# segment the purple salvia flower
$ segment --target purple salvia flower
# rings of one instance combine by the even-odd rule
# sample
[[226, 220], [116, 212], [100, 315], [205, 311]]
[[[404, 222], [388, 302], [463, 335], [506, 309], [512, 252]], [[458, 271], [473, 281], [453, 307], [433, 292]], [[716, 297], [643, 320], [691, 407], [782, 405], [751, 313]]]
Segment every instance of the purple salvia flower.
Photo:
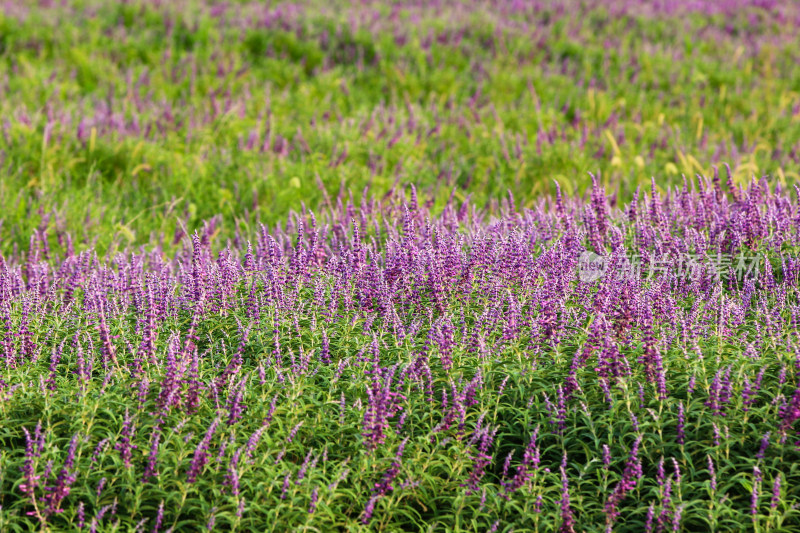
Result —
[[228, 400], [227, 407], [229, 414], [227, 424], [231, 425], [238, 421], [242, 416], [242, 414], [247, 407], [241, 404], [244, 396], [246, 384], [248, 377], [246, 376], [240, 380], [238, 384], [234, 386]]
[[233, 495], [238, 496], [240, 492], [238, 466], [243, 449], [240, 446], [234, 453], [229, 463], [227, 470], [226, 483], [230, 488]]
[[767, 431], [764, 435], [761, 440], [759, 451], [757, 452], [756, 457], [758, 459], [764, 459], [766, 451], [769, 446], [771, 432]]
[[212, 439], [220, 423], [220, 419], [216, 418], [212, 423], [201, 440], [196, 447], [193, 459], [190, 468], [187, 472], [187, 481], [190, 483], [194, 483], [207, 462], [209, 453], [209, 447]]
[[557, 411], [556, 418], [558, 429], [560, 434], [564, 432], [566, 428], [566, 416], [567, 412], [565, 395], [561, 385], [558, 385], [557, 392]]
[[619, 515], [618, 507], [625, 497], [627, 493], [635, 488], [638, 481], [642, 476], [641, 462], [638, 456], [639, 448], [642, 438], [640, 435], [634, 442], [624, 468], [622, 478], [616, 486], [609, 497], [605, 505], [606, 521], [607, 528], [611, 528], [615, 522]]
[[384, 474], [380, 482], [376, 483], [373, 489], [373, 494], [380, 496], [382, 496], [394, 490], [393, 484], [400, 471], [402, 455], [408, 439], [404, 439], [401, 443], [389, 468]]
[[35, 440], [31, 436], [27, 429], [23, 427], [26, 439], [26, 446], [25, 459], [21, 470], [25, 481], [19, 485], [20, 491], [32, 498], [34, 497], [34, 490], [38, 485], [40, 476], [35, 474], [35, 457], [37, 457], [36, 446]]
[[679, 464], [677, 460], [673, 457], [674, 458], [671, 458], [673, 464], [673, 468], [676, 482], [679, 486], [680, 485], [682, 478], [682, 476]]
[[375, 505], [379, 497], [380, 496], [376, 495], [370, 498], [367, 503], [365, 507], [363, 515], [361, 520], [362, 524], [367, 525], [370, 521], [374, 512]]
[[344, 479], [349, 475], [350, 470], [348, 469], [344, 469], [340, 474], [335, 481], [328, 485], [328, 489], [331, 493], [332, 492], [338, 487], [338, 484], [345, 480]]
[[710, 455], [711, 454], [707, 454], [708, 469], [710, 477], [710, 485], [712, 492], [717, 490], [717, 483], [714, 465], [713, 461]]
[[781, 419], [781, 429], [784, 431], [788, 431], [796, 420], [800, 419], [800, 381], [798, 381], [798, 385], [790, 401], [779, 409], [779, 415]]
[[322, 344], [320, 352], [320, 359], [322, 363], [327, 365], [331, 363], [330, 350], [330, 345], [328, 337], [327, 332], [323, 330], [322, 335]]
[[211, 508], [211, 515], [206, 525], [206, 529], [209, 531], [213, 531], [216, 520], [216, 514], [217, 508], [216, 506]]
[[675, 510], [672, 519], [672, 526], [673, 532], [678, 532], [681, 530], [680, 525], [684, 504], [680, 504]]
[[655, 504], [651, 502], [647, 512], [645, 524], [645, 532], [650, 533], [653, 531], [653, 524], [655, 516]]
[[267, 425], [262, 425], [251, 435], [245, 447], [245, 455], [247, 459], [251, 459], [254, 452], [260, 440], [262, 435], [268, 427]]
[[296, 436], [301, 426], [303, 425], [304, 421], [301, 421], [295, 425], [290, 432], [286, 440], [287, 443], [291, 443]]
[[662, 500], [662, 509], [657, 519], [657, 531], [663, 531], [671, 520], [672, 510], [672, 478], [670, 477], [664, 485]]
[[751, 512], [753, 522], [757, 521], [759, 492], [760, 486], [762, 479], [762, 475], [760, 470], [758, 466], [754, 466], [753, 470], [753, 474], [754, 478], [752, 491], [751, 496]]
[[720, 446], [720, 432], [718, 426], [714, 423], [712, 423], [713, 437], [713, 441], [715, 446]]
[[61, 508], [61, 502], [70, 494], [71, 486], [77, 479], [77, 473], [74, 467], [76, 451], [80, 436], [76, 434], [72, 437], [63, 466], [57, 478], [55, 487], [48, 487], [49, 492], [44, 499], [46, 506], [44, 511], [46, 515], [63, 512]]
[[776, 509], [780, 500], [781, 478], [781, 474], [779, 473], [775, 478], [772, 489], [771, 509]]
[[313, 449], [310, 449], [307, 454], [298, 472], [296, 484], [300, 485], [298, 484], [303, 480], [305, 476], [310, 463], [313, 452]]
[[142, 478], [143, 483], [147, 482], [152, 477], [158, 477], [158, 468], [157, 464], [159, 443], [160, 443], [161, 434], [160, 430], [155, 432], [152, 439], [150, 451], [148, 458], [148, 463]]
[[525, 485], [531, 478], [533, 474], [533, 470], [537, 470], [540, 460], [540, 453], [537, 444], [537, 440], [539, 429], [538, 425], [532, 433], [525, 451], [520, 465], [517, 469], [515, 476], [507, 483], [503, 483], [506, 495], [517, 490]]
[[153, 530], [151, 531], [154, 533], [158, 533], [162, 524], [164, 517], [164, 501], [162, 500], [159, 506]]
[[45, 434], [42, 428], [41, 421], [38, 421], [35, 429], [33, 442], [34, 446], [34, 453], [36, 457], [40, 457], [45, 447]]
[[135, 433], [135, 425], [131, 416], [126, 408], [125, 416], [121, 433], [120, 441], [116, 444], [114, 448], [119, 451], [125, 467], [130, 469], [131, 465], [132, 450], [137, 448], [137, 446], [132, 444], [131, 443]]
[[268, 428], [271, 423], [276, 409], [278, 396], [277, 393], [272, 399], [270, 403], [270, 407], [266, 416], [262, 425]]
[[281, 495], [281, 500], [285, 500], [287, 496], [290, 484], [291, 478], [291, 473], [287, 473], [284, 478], [283, 483]]
[[504, 461], [504, 463], [502, 472], [502, 476], [505, 480], [508, 476], [508, 474], [511, 461], [514, 454], [514, 450], [512, 449], [507, 455]]
[[312, 492], [309, 506], [308, 511], [309, 514], [313, 514], [315, 512], [317, 505], [319, 493], [319, 488], [315, 487]]
[[509, 380], [510, 376], [507, 375], [503, 380], [500, 385], [498, 389], [498, 395], [497, 393], [498, 398], [503, 395], [504, 392], [507, 384]]
[[280, 462], [281, 462], [286, 452], [286, 448], [284, 446], [279, 453], [278, 453], [274, 462], [275, 466], [276, 465]]

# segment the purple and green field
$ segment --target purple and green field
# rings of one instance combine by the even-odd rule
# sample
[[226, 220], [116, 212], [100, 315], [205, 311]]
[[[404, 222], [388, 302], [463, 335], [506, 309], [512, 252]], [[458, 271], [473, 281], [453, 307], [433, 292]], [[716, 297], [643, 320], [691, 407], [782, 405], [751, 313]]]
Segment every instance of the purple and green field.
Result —
[[381, 531], [543, 532], [800, 531], [800, 4], [786, 1], [483, 0], [283, 2], [188, 0], [0, 0], [0, 532]]

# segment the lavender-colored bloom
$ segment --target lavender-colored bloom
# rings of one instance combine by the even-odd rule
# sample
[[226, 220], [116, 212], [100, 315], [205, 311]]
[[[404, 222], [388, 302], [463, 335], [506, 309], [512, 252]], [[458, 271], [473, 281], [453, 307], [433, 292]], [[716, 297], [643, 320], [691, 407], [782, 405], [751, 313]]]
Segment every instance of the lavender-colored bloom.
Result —
[[47, 487], [48, 492], [44, 498], [46, 505], [44, 512], [45, 515], [49, 515], [63, 512], [61, 505], [63, 501], [70, 493], [72, 484], [77, 480], [77, 473], [75, 469], [75, 456], [79, 439], [79, 435], [75, 434], [72, 438], [68, 449], [67, 456], [64, 461], [63, 466], [57, 477], [55, 486], [51, 487]]
[[389, 469], [384, 474], [380, 482], [376, 483], [373, 488], [373, 494], [380, 496], [382, 496], [390, 492], [394, 489], [393, 485], [394, 481], [398, 475], [400, 470], [402, 456], [408, 439], [404, 439], [401, 443], [397, 451]]
[[350, 471], [349, 469], [344, 469], [337, 478], [337, 479], [328, 486], [328, 490], [331, 492], [335, 491], [339, 483], [340, 483], [346, 479]]
[[210, 442], [218, 427], [220, 422], [219, 417], [212, 422], [201, 441], [197, 445], [190, 468], [187, 473], [187, 481], [190, 483], [194, 483], [208, 460]]
[[720, 434], [719, 427], [715, 424], [717, 423], [712, 423], [713, 437], [713, 441], [715, 446], [719, 447], [720, 445]]
[[781, 478], [780, 472], [775, 478], [772, 489], [772, 496], [770, 505], [772, 510], [776, 509], [780, 500]]
[[[509, 494], [519, 489], [529, 482], [532, 476], [534, 471], [538, 469], [540, 458], [540, 453], [537, 444], [537, 440], [539, 429], [538, 425], [532, 433], [520, 464], [513, 478], [509, 482], [503, 481], [501, 482], [504, 487], [504, 495], [507, 499]], [[503, 475], [504, 479], [507, 475], [508, 466], [511, 458], [511, 453], [506, 459], [506, 463], [504, 466]]]
[[78, 505], [77, 512], [77, 527], [82, 530], [85, 526], [85, 511], [84, 502], [80, 501]]
[[300, 483], [304, 478], [310, 463], [313, 452], [313, 449], [310, 449], [307, 454], [298, 472], [296, 484], [300, 485]]
[[282, 500], [286, 499], [290, 485], [291, 477], [291, 473], [287, 473], [284, 478], [283, 483], [281, 495]]
[[373, 495], [368, 501], [365, 507], [361, 521], [365, 525], [369, 524], [370, 521], [374, 512], [375, 505], [379, 497], [378, 495]]
[[648, 509], [646, 517], [645, 526], [645, 532], [650, 533], [653, 531], [653, 524], [655, 516], [655, 504], [651, 503]]
[[265, 424], [258, 428], [250, 437], [245, 447], [245, 455], [249, 460], [252, 456], [258, 444], [263, 433], [267, 430], [268, 426]]
[[680, 524], [684, 507], [684, 504], [679, 504], [676, 508], [672, 518], [672, 528], [673, 532], [677, 532], [681, 530]]
[[206, 525], [206, 529], [209, 531], [213, 531], [214, 530], [214, 526], [216, 522], [216, 515], [217, 507], [213, 507], [211, 511], [211, 515]]
[[754, 466], [753, 471], [753, 476], [754, 478], [751, 496], [751, 511], [752, 519], [754, 522], [757, 520], [758, 508], [758, 502], [759, 498], [760, 486], [762, 479], [762, 475], [760, 470], [758, 466]]
[[561, 385], [557, 385], [557, 402], [558, 400], [557, 406], [556, 421], [558, 428], [559, 433], [563, 433], [566, 428], [566, 416], [567, 412], [565, 395]]
[[568, 478], [566, 473], [567, 457], [566, 452], [564, 452], [561, 465], [562, 490], [560, 503], [561, 509], [561, 524], [558, 530], [562, 533], [570, 533], [574, 532], [575, 524], [573, 513], [570, 504], [569, 490], [568, 483]]
[[657, 518], [656, 522], [658, 531], [665, 530], [668, 525], [671, 521], [672, 515], [672, 478], [670, 477], [664, 484], [661, 504], [662, 508], [661, 512]]
[[164, 517], [164, 501], [162, 500], [159, 505], [154, 526], [152, 532], [154, 533], [158, 533], [162, 524]]
[[19, 490], [32, 499], [34, 496], [34, 489], [38, 486], [40, 476], [36, 475], [35, 470], [35, 459], [38, 455], [36, 441], [31, 436], [27, 429], [23, 427], [26, 439], [26, 444], [25, 459], [21, 470], [25, 481], [19, 485]]
[[308, 514], [313, 514], [316, 510], [319, 493], [319, 488], [315, 487], [312, 492], [308, 510]]
[[619, 515], [618, 507], [625, 497], [628, 492], [634, 489], [642, 475], [641, 461], [638, 456], [639, 448], [642, 438], [640, 435], [634, 442], [623, 472], [622, 478], [612, 492], [605, 504], [606, 522], [607, 527], [612, 527]]
[[243, 450], [240, 446], [234, 453], [229, 463], [227, 470], [226, 483], [230, 488], [233, 495], [238, 496], [240, 492], [238, 465]]
[[766, 451], [769, 446], [770, 441], [769, 440], [771, 434], [768, 430], [764, 435], [761, 440], [759, 450], [756, 455], [756, 459], [764, 459]]
[[131, 467], [132, 450], [138, 447], [131, 442], [135, 434], [135, 425], [132, 418], [126, 409], [125, 417], [121, 434], [120, 441], [115, 445], [115, 449], [119, 451], [122, 458], [124, 466], [127, 468]]
[[286, 440], [287, 443], [291, 443], [293, 441], [297, 434], [300, 428], [304, 423], [304, 421], [301, 421], [295, 425], [290, 432]]

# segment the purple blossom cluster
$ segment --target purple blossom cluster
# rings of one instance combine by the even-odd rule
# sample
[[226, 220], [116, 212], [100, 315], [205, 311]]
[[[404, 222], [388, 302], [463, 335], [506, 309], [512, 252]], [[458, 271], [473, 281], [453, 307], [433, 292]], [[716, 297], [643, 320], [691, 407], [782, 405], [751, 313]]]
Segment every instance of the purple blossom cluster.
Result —
[[[124, 250], [107, 257], [53, 246], [46, 231], [34, 236], [29, 249], [0, 260], [0, 362], [5, 372], [0, 403], [6, 413], [18, 413], [31, 397], [45, 405], [45, 416], [21, 425], [9, 454], [16, 466], [13, 494], [21, 511], [44, 525], [68, 517], [98, 529], [133, 516], [127, 496], [118, 498], [121, 478], [136, 484], [154, 512], [141, 517], [159, 529], [176, 510], [163, 504], [163, 487], [176, 487], [190, 499], [208, 489], [225, 496], [201, 522], [211, 528], [258, 513], [263, 504], [302, 508], [304, 520], [324, 520], [331, 509], [340, 509], [355, 523], [389, 520], [397, 505], [413, 505], [430, 495], [454, 490], [464, 508], [508, 522], [514, 505], [529, 505], [530, 514], [563, 531], [580, 531], [585, 523], [605, 523], [609, 531], [634, 509], [634, 493], [652, 503], [646, 522], [658, 532], [698, 523], [697, 508], [728, 506], [757, 522], [775, 524], [793, 504], [797, 475], [778, 457], [796, 457], [800, 397], [797, 322], [800, 261], [789, 252], [800, 245], [800, 205], [796, 193], [758, 179], [745, 186], [703, 178], [662, 192], [656, 186], [629, 205], [617, 205], [596, 179], [586, 199], [562, 195], [517, 210], [512, 197], [486, 210], [452, 199], [438, 212], [411, 190], [355, 202], [341, 194], [326, 213], [299, 212], [274, 229], [262, 226], [249, 242], [215, 243], [212, 222], [199, 230], [173, 258], [159, 250]], [[747, 279], [731, 281], [702, 271], [691, 277], [666, 268], [655, 278], [601, 276], [586, 282], [579, 275], [579, 257], [590, 250], [621, 258], [628, 250], [669, 263], [690, 251], [701, 256], [762, 254], [762, 268]], [[76, 402], [89, 432], [68, 432], [56, 418], [64, 402]], [[733, 470], [752, 480], [746, 496], [721, 479]], [[706, 486], [709, 502], [695, 506], [686, 499], [698, 497]], [[585, 505], [590, 494], [605, 503], [599, 509]]]

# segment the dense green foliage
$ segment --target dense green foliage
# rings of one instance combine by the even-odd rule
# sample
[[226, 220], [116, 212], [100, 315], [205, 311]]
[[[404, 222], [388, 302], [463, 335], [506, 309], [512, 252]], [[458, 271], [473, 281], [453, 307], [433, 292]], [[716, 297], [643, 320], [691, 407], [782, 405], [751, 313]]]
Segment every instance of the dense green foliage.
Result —
[[0, 0], [0, 531], [515, 531], [800, 531], [800, 173], [800, 6], [771, 0], [438, 0], [257, 2], [252, 0]]

